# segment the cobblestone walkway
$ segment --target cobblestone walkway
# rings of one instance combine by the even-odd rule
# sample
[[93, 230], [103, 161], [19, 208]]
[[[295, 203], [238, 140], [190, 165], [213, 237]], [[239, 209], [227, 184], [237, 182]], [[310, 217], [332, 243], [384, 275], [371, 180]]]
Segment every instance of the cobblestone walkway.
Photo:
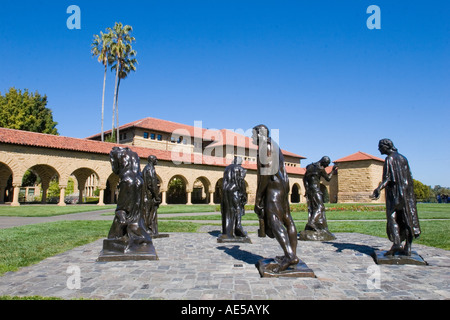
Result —
[[[10, 272], [0, 277], [0, 295], [60, 297], [64, 299], [81, 298], [109, 300], [113, 299], [134, 300], [142, 299], [193, 300], [287, 300], [320, 299], [346, 300], [355, 299], [450, 299], [450, 251], [414, 244], [412, 248], [428, 262], [429, 266], [398, 265], [376, 265], [371, 255], [374, 249], [388, 249], [391, 245], [388, 239], [353, 233], [336, 233], [337, 239], [329, 242], [299, 242], [298, 255], [315, 273], [316, 278], [261, 278], [254, 264], [262, 258], [272, 258], [283, 253], [276, 240], [268, 238], [258, 238], [254, 232], [249, 233], [253, 244], [227, 244], [217, 243], [218, 227], [204, 226], [201, 233], [170, 233], [168, 238], [153, 239], [159, 261], [96, 262], [102, 247], [102, 240], [77, 248], [47, 259], [35, 265], [23, 268], [16, 272]], [[76, 282], [78, 271], [80, 276], [79, 288]]]

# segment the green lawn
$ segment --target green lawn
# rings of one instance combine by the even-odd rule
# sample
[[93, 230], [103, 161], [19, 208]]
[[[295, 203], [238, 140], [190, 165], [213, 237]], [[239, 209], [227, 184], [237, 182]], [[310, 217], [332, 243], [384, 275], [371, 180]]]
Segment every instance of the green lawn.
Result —
[[[23, 205], [18, 207], [4, 206], [0, 206], [0, 216], [42, 217], [46, 217], [76, 213], [103, 210], [111, 210], [110, 215], [114, 215], [114, 210], [117, 205], [96, 206], [98, 205], [69, 205], [62, 207], [55, 205]], [[190, 206], [182, 205], [168, 205], [166, 206], [161, 206], [158, 211], [159, 214], [172, 213], [183, 213], [206, 212], [213, 212], [217, 209], [217, 205], [194, 205]]]
[[106, 210], [110, 209], [112, 210], [117, 206], [113, 205], [100, 206], [94, 205], [68, 205], [63, 207], [56, 205], [24, 205], [16, 207], [6, 206], [0, 206], [0, 216], [7, 216], [30, 217], [46, 217], [76, 213], [93, 211]]
[[[386, 218], [385, 210], [384, 206], [376, 205], [364, 205], [360, 204], [356, 205], [352, 204], [326, 204], [326, 216], [328, 221], [337, 220], [385, 220]], [[444, 204], [425, 204], [419, 203], [417, 206], [419, 214], [419, 219], [450, 219], [450, 205]], [[213, 214], [204, 216], [188, 216], [168, 218], [161, 217], [162, 219], [173, 220], [221, 220], [221, 215], [219, 211]], [[308, 214], [304, 205], [293, 205], [291, 208], [291, 214], [294, 220], [306, 221], [308, 218]], [[256, 214], [252, 212], [253, 206], [246, 206], [247, 212], [242, 219], [245, 221], [258, 220]], [[205, 210], [204, 212], [215, 212], [212, 210]], [[193, 210], [188, 212], [202, 212]], [[357, 209], [361, 209], [361, 211], [356, 211]]]

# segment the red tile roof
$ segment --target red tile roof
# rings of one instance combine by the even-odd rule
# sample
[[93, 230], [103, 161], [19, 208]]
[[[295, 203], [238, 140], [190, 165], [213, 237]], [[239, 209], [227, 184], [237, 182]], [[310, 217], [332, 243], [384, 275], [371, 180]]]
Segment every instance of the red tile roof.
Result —
[[[244, 135], [226, 129], [214, 130], [206, 129], [159, 119], [149, 117], [132, 122], [119, 127], [119, 131], [134, 127], [143, 129], [163, 132], [168, 133], [172, 133], [177, 130], [181, 133], [186, 130], [191, 137], [201, 138], [205, 141], [214, 141], [207, 146], [210, 148], [226, 145], [231, 145], [250, 149], [254, 149], [258, 148], [253, 143], [252, 139]], [[303, 159], [307, 159], [304, 157], [282, 149], [283, 155]], [[99, 139], [102, 134], [96, 134], [87, 138], [88, 139]], [[103, 134], [110, 134], [112, 130], [108, 130]]]
[[373, 160], [384, 162], [384, 160], [382, 159], [360, 151], [348, 156], [334, 161], [335, 163], [344, 162], [358, 161]]
[[[172, 133], [177, 130], [184, 130], [188, 132], [191, 137], [197, 137], [202, 138], [204, 133], [207, 129], [192, 126], [154, 118], [149, 117], [142, 119], [123, 125], [119, 127], [119, 131], [134, 127], [144, 129], [158, 131], [168, 133]], [[86, 138], [89, 139], [93, 139], [98, 138], [102, 135], [100, 133]], [[104, 134], [110, 134], [112, 130], [104, 131]]]
[[[228, 159], [208, 156], [204, 156], [200, 154], [196, 154], [186, 155], [185, 153], [183, 158], [177, 158], [177, 154], [170, 151], [153, 149], [145, 147], [139, 147], [92, 140], [51, 135], [11, 129], [0, 128], [0, 143], [36, 147], [92, 153], [108, 155], [113, 147], [128, 147], [139, 155], [140, 158], [146, 158], [151, 155], [155, 155], [159, 160], [172, 161], [177, 160], [194, 164], [208, 165], [225, 167], [231, 163], [232, 159]], [[303, 174], [305, 169], [294, 167], [286, 167], [288, 173], [295, 174]], [[256, 170], [256, 164], [252, 163], [244, 162], [243, 167], [250, 170]]]
[[60, 136], [51, 135], [11, 129], [0, 128], [0, 143], [3, 143], [36, 147], [41, 147], [45, 148], [66, 150], [102, 154], [109, 154], [113, 147], [117, 146], [124, 147], [128, 147], [139, 154], [142, 157], [147, 157], [152, 154], [163, 160], [170, 160], [170, 152], [168, 151], [122, 145], [106, 142]]

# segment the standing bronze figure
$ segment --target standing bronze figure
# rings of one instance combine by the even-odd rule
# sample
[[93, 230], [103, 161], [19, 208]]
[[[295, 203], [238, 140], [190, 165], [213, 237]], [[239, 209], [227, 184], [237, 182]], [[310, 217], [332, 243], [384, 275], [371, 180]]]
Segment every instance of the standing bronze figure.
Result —
[[[284, 255], [273, 259], [268, 259], [258, 262], [258, 268], [262, 276], [265, 276], [267, 270], [272, 277], [285, 271], [296, 269], [300, 264], [300, 260], [297, 256], [297, 230], [291, 215], [288, 196], [290, 188], [288, 176], [285, 168], [283, 155], [278, 145], [269, 136], [269, 129], [264, 125], [259, 125], [253, 128], [253, 143], [258, 146], [257, 165], [257, 187], [255, 203], [255, 212], [258, 216], [261, 222], [260, 236], [266, 235], [277, 240], [283, 249]], [[311, 276], [312, 271], [308, 269], [308, 275]], [[300, 276], [296, 274], [292, 276]]]
[[119, 192], [114, 220], [108, 235], [108, 239], [104, 240], [103, 250], [98, 260], [103, 261], [130, 260], [158, 260], [151, 236], [148, 231], [142, 214], [144, 181], [140, 169], [140, 159], [137, 154], [128, 148], [114, 147], [110, 153], [110, 160], [113, 172], [118, 175], [120, 179], [119, 186]]
[[[387, 155], [384, 165], [382, 181], [378, 187], [373, 192], [372, 198], [379, 199], [381, 189], [385, 189], [387, 222], [387, 233], [390, 240], [393, 244], [391, 249], [384, 254], [388, 256], [399, 255], [411, 256], [411, 246], [414, 239], [419, 237], [421, 233], [419, 222], [413, 185], [413, 180], [408, 161], [404, 156], [399, 153], [390, 139], [383, 139], [379, 141], [379, 150], [381, 154]], [[400, 245], [405, 240], [405, 246]]]
[[247, 197], [245, 179], [247, 170], [242, 167], [242, 159], [239, 157], [235, 157], [233, 163], [226, 167], [223, 177], [222, 199], [221, 203], [222, 225], [222, 235], [216, 240], [220, 243], [225, 242], [251, 242], [247, 234], [243, 229], [241, 222], [241, 218], [245, 213], [245, 205], [247, 202]]
[[320, 181], [323, 177], [326, 181], [330, 181], [332, 177], [337, 171], [337, 166], [334, 166], [330, 174], [327, 173], [325, 169], [330, 165], [330, 157], [325, 156], [319, 161], [311, 164], [306, 167], [306, 172], [303, 180], [306, 194], [308, 209], [308, 221], [306, 225], [305, 230], [300, 233], [299, 240], [326, 241], [335, 239], [335, 236], [329, 232], [325, 212], [326, 210], [324, 204], [323, 194], [320, 188]]
[[160, 190], [159, 181], [156, 172], [155, 167], [157, 164], [157, 157], [152, 155], [148, 157], [148, 163], [145, 167], [142, 172], [144, 183], [144, 192], [143, 213], [146, 227], [148, 228], [149, 232], [153, 238], [157, 238], [162, 236], [158, 230], [158, 226], [157, 211], [161, 202]]

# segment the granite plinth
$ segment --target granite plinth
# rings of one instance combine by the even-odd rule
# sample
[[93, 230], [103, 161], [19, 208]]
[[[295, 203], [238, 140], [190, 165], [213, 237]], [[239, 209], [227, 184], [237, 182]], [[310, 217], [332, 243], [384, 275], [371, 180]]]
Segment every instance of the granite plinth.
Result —
[[379, 264], [400, 265], [428, 265], [428, 263], [419, 255], [414, 251], [412, 251], [410, 256], [402, 254], [386, 255], [387, 250], [375, 250], [372, 255], [374, 259], [375, 263]]
[[222, 234], [217, 238], [217, 242], [220, 243], [252, 243], [250, 238], [248, 236], [244, 237], [234, 236], [236, 237], [229, 237], [226, 235]]
[[103, 242], [103, 249], [100, 254], [97, 260], [99, 262], [115, 261], [142, 260], [159, 260], [154, 247], [152, 243], [143, 243], [129, 247], [127, 242], [120, 240], [105, 239]]
[[335, 240], [336, 238], [330, 231], [326, 230], [317, 230], [319, 231], [311, 230], [304, 230], [299, 233], [298, 240], [305, 241], [328, 241]]
[[261, 277], [282, 277], [305, 278], [316, 278], [316, 277], [312, 269], [309, 268], [304, 262], [300, 260], [298, 264], [289, 266], [287, 270], [279, 272], [275, 272], [274, 269], [278, 267], [280, 263], [275, 259], [269, 258], [258, 261], [256, 266], [260, 273]]

